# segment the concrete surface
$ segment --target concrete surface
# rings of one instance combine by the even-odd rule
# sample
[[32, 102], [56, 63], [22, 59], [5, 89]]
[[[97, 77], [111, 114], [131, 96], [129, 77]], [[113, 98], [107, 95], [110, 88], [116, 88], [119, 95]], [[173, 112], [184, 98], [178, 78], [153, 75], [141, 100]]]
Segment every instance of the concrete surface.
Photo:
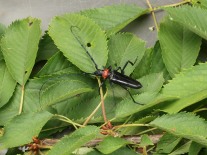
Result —
[[[86, 9], [93, 8], [102, 7], [108, 5], [116, 4], [125, 3], [131, 4], [132, 3], [144, 8], [149, 8], [145, 0], [0, 0], [0, 22], [8, 26], [12, 21], [30, 16], [36, 17], [42, 19], [42, 30], [46, 30], [51, 18], [57, 15], [63, 14], [67, 12], [75, 12]], [[157, 35], [156, 31], [149, 31], [149, 27], [155, 26], [151, 15], [147, 15], [137, 20], [128, 26], [125, 30], [135, 33], [141, 38], [147, 42], [147, 46], [153, 46], [155, 41], [156, 41]], [[149, 0], [154, 7], [178, 2], [183, 0]], [[156, 16], [158, 21], [162, 20], [163, 14], [162, 10], [158, 12], [156, 12]]]

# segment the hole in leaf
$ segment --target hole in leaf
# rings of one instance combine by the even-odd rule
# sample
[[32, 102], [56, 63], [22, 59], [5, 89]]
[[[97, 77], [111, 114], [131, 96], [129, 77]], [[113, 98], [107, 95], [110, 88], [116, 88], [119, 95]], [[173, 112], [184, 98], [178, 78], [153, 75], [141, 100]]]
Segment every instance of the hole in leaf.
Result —
[[86, 43], [87, 47], [91, 47], [91, 43], [87, 43], [87, 45]]
[[30, 26], [34, 23], [32, 22], [30, 22], [29, 25]]
[[25, 73], [26, 75], [28, 71], [25, 71]]

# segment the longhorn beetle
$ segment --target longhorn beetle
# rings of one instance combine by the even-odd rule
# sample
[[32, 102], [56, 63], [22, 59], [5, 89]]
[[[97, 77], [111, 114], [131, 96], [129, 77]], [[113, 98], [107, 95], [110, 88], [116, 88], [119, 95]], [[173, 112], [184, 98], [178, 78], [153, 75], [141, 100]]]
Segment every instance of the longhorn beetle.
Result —
[[[113, 70], [111, 66], [107, 67], [109, 68], [99, 69], [97, 64], [89, 52], [78, 37], [78, 36], [75, 35], [73, 30], [74, 28], [78, 28], [78, 29], [80, 28], [76, 26], [72, 26], [70, 27], [71, 33], [72, 33], [74, 37], [85, 51], [86, 53], [89, 57], [95, 66], [96, 70], [94, 73], [90, 73], [93, 75], [98, 76], [103, 78], [103, 80], [109, 79], [110, 84], [113, 83], [120, 85], [123, 88], [128, 92], [133, 101], [133, 102], [138, 104], [143, 105], [135, 101], [132, 95], [128, 89], [126, 88], [129, 87], [135, 89], [140, 89], [142, 86], [140, 82], [124, 74], [124, 71], [128, 64], [134, 65], [137, 59], [136, 59], [134, 63], [130, 62], [132, 61], [127, 61], [123, 67], [124, 68], [118, 67], [117, 69]], [[87, 43], [87, 46], [90, 46], [90, 43]], [[121, 72], [121, 73], [117, 71], [120, 70]], [[103, 85], [103, 82], [102, 83]]]

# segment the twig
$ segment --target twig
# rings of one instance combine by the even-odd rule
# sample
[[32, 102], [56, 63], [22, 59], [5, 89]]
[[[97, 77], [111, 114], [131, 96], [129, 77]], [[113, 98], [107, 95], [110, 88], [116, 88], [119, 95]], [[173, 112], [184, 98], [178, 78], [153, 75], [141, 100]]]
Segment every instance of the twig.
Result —
[[[58, 142], [61, 140], [59, 139], [42, 139], [41, 142], [42, 142], [42, 146], [40, 146], [40, 148], [45, 149], [49, 149]], [[135, 135], [126, 135], [122, 137], [120, 137], [128, 141], [132, 144], [139, 144], [141, 141], [141, 136]], [[87, 143], [84, 145], [82, 146], [85, 147], [93, 147], [97, 146], [100, 142], [102, 142], [104, 138], [98, 138], [93, 140], [92, 140]], [[163, 135], [162, 134], [158, 134], [156, 135], [149, 135], [149, 137], [151, 140], [153, 144], [159, 143], [158, 142]]]

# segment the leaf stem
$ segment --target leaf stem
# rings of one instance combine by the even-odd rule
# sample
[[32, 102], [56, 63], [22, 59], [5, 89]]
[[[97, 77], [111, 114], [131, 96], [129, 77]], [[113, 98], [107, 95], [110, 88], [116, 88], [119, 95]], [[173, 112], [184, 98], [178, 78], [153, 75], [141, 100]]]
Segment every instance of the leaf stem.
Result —
[[116, 130], [120, 128], [127, 127], [134, 127], [141, 126], [145, 126], [149, 127], [151, 125], [147, 124], [124, 124], [122, 125], [114, 126], [114, 130], [115, 128]]
[[85, 127], [82, 125], [74, 122], [68, 118], [62, 115], [55, 114], [54, 116], [58, 118], [60, 120], [68, 123], [73, 125], [76, 130], [78, 125], [79, 128], [80, 127]]
[[173, 7], [179, 6], [184, 4], [189, 3], [192, 1], [190, 0], [185, 0], [177, 3], [165, 5], [164, 6], [154, 7], [153, 10], [154, 11], [162, 9], [162, 8]]
[[24, 99], [24, 94], [25, 90], [24, 89], [24, 85], [22, 85], [21, 90], [21, 96], [19, 108], [19, 114], [18, 112], [19, 116], [22, 112]]
[[146, 4], [147, 3], [149, 7], [149, 11], [153, 14], [152, 15], [155, 25], [156, 28], [158, 32], [159, 30], [159, 28], [155, 14], [155, 11], [162, 9], [162, 8], [173, 7], [179, 6], [184, 4], [189, 3], [192, 1], [190, 0], [184, 0], [180, 2], [172, 4], [165, 5], [157, 7], [155, 7], [153, 8], [149, 0], [146, 0]]
[[102, 85], [100, 79], [101, 78], [95, 77], [97, 78], [100, 90], [101, 101], [102, 113], [104, 120], [105, 123], [109, 122], [108, 121], [107, 117], [106, 116], [105, 108], [104, 103], [104, 98], [103, 94]]
[[137, 135], [141, 135], [146, 133], [150, 131], [156, 130], [158, 128], [151, 128], [147, 130], [145, 130], [143, 131], [138, 133]]
[[155, 24], [155, 26], [157, 30], [158, 32], [159, 30], [159, 29], [156, 17], [154, 11], [156, 10], [153, 9], [149, 0], [146, 0], [147, 3], [149, 7], [152, 14], [153, 19]]
[[206, 111], [207, 109], [207, 108], [203, 108], [195, 110], [194, 109], [193, 113], [197, 113], [202, 111]]
[[[102, 104], [102, 100], [98, 105], [93, 111], [87, 118], [83, 124], [83, 126], [86, 126], [87, 124], [91, 119], [100, 107]], [[107, 91], [104, 96], [104, 100], [107, 95]]]

